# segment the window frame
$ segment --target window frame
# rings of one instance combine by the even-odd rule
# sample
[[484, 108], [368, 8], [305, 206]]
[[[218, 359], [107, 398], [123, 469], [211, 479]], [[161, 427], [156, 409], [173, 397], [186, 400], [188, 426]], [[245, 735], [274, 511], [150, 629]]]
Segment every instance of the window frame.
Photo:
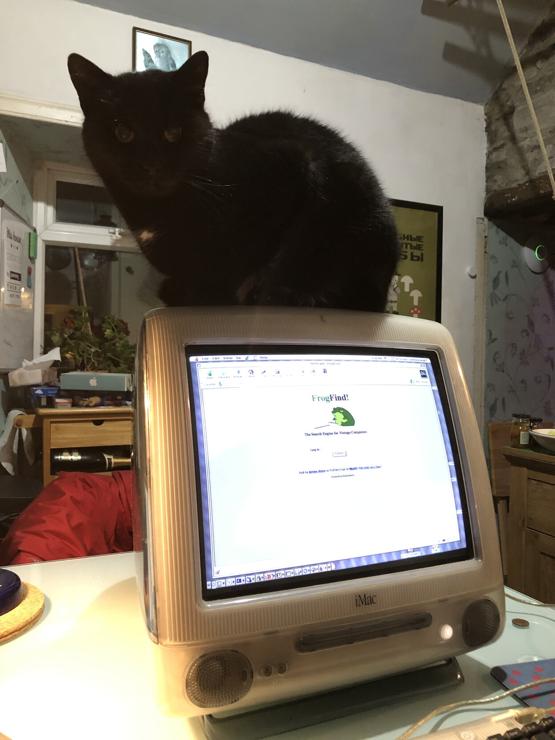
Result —
[[47, 246], [63, 246], [122, 252], [141, 253], [138, 245], [128, 229], [70, 223], [56, 220], [56, 186], [59, 181], [70, 183], [105, 187], [99, 177], [91, 170], [71, 165], [45, 161], [35, 174], [33, 189], [34, 210], [33, 218], [37, 232], [37, 258], [35, 263], [34, 298], [34, 322], [33, 357], [43, 354], [44, 340], [45, 284], [46, 271], [45, 266], [45, 252]]

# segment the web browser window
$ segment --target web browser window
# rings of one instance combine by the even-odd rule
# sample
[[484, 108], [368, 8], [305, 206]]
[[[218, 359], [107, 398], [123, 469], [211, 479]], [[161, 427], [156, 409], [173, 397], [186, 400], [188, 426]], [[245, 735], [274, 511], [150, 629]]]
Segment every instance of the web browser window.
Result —
[[195, 436], [203, 567], [203, 593], [209, 599], [323, 582], [473, 557], [462, 475], [438, 359], [433, 352], [385, 350], [258, 348], [188, 348], [188, 364]]

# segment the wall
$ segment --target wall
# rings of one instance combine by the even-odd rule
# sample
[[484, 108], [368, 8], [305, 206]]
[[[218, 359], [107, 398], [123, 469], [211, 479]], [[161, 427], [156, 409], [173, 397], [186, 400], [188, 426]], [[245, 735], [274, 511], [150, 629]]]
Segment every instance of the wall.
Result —
[[[207, 88], [207, 107], [219, 125], [241, 114], [278, 107], [316, 116], [345, 133], [370, 160], [390, 197], [444, 205], [443, 322], [454, 334], [469, 383], [471, 379], [474, 339], [473, 316], [474, 283], [466, 274], [467, 267], [473, 264], [476, 238], [475, 218], [483, 214], [485, 149], [483, 110], [479, 105], [411, 90], [181, 29], [64, 0], [0, 0], [2, 23], [0, 27], [0, 93], [76, 107], [77, 99], [66, 72], [67, 53], [76, 50], [114, 74], [131, 69], [131, 28], [135, 25], [190, 39], [194, 50], [207, 49], [212, 62]], [[32, 54], [21, 53], [22, 38]]]
[[542, 274], [533, 274], [522, 260], [523, 247], [490, 223], [488, 237], [488, 261], [486, 375], [486, 420], [507, 420], [517, 411], [551, 420], [555, 419], [555, 397], [553, 385], [555, 380], [555, 271], [551, 269]]
[[31, 171], [31, 164], [23, 152], [19, 151], [0, 129], [0, 142], [3, 146], [6, 160], [7, 172], [0, 174], [0, 199], [4, 200], [7, 204], [11, 208], [28, 222], [32, 224], [32, 215], [33, 207], [32, 196], [30, 191], [32, 178]]
[[[554, 205], [551, 196], [551, 189], [535, 131], [517, 73], [514, 66], [485, 107], [488, 146], [486, 172], [486, 212], [504, 231], [489, 223], [485, 376], [485, 420], [507, 420], [516, 411], [551, 420], [555, 419], [554, 373], [555, 361], [555, 268], [539, 275], [532, 273], [524, 263], [525, 244], [530, 238], [552, 247], [555, 234], [553, 223]], [[552, 166], [555, 166], [555, 108], [553, 104], [553, 88], [555, 84], [555, 3], [546, 18], [531, 35], [520, 57], [529, 89], [540, 124]], [[555, 252], [547, 258], [555, 267]]]
[[[488, 149], [486, 170], [488, 195], [519, 186], [547, 172], [535, 131], [516, 70], [515, 66], [489, 100], [485, 107], [487, 127]], [[553, 51], [555, 40], [555, 3], [546, 18], [533, 33], [520, 54], [521, 63], [546, 144], [551, 163], [555, 168], [555, 108], [553, 104], [553, 88], [555, 84], [555, 55]]]

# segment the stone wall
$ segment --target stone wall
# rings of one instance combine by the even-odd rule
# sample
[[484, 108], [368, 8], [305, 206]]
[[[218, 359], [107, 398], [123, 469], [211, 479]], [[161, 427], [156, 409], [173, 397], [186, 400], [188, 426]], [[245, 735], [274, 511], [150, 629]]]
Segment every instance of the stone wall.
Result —
[[[533, 125], [515, 66], [496, 90], [485, 107], [488, 150], [486, 169], [486, 183], [487, 195], [520, 185], [536, 178], [546, 172]], [[533, 33], [520, 56], [525, 75], [553, 166], [555, 162], [555, 9], [554, 3], [548, 16]]]
[[[551, 189], [537, 138], [515, 67], [513, 67], [485, 106], [487, 140], [488, 144], [486, 168], [486, 215], [504, 228], [522, 244], [527, 240], [527, 232], [555, 232], [555, 205], [551, 196]], [[521, 61], [552, 165], [555, 170], [555, 2], [545, 19], [532, 34], [520, 55]]]

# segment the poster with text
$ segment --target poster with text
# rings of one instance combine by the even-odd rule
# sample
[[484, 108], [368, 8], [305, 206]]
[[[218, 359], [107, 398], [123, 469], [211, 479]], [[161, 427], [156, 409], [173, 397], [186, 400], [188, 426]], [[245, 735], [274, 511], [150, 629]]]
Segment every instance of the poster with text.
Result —
[[23, 282], [24, 259], [25, 255], [24, 251], [25, 237], [29, 229], [25, 224], [13, 221], [5, 220], [2, 228], [3, 260], [2, 291], [4, 295], [4, 305], [10, 305], [21, 306]]
[[396, 200], [391, 200], [400, 243], [400, 258], [389, 291], [386, 312], [440, 321], [441, 317], [442, 238], [442, 224], [443, 208], [440, 206]]

